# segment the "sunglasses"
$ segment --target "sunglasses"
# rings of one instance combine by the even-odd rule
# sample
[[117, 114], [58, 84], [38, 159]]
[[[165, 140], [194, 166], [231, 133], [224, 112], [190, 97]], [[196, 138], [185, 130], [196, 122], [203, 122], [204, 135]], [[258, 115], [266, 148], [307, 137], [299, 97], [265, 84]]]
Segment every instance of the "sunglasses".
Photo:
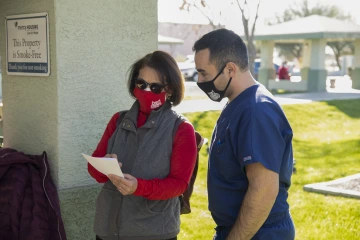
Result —
[[145, 80], [141, 79], [136, 79], [135, 83], [136, 87], [142, 90], [144, 90], [148, 88], [150, 88], [150, 89], [153, 93], [157, 94], [161, 93], [164, 88], [167, 85], [163, 85], [158, 83], [151, 83], [151, 84], [146, 82]]

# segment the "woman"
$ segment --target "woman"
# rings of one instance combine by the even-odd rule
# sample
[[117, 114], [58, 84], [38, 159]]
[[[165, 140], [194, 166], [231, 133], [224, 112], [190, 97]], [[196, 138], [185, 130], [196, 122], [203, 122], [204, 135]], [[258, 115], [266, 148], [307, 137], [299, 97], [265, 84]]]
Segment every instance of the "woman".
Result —
[[180, 103], [184, 94], [184, 86], [180, 71], [174, 59], [165, 52], [155, 51], [140, 59], [131, 66], [128, 82], [128, 92], [137, 99], [118, 125], [119, 113], [115, 113], [111, 119], [93, 155], [97, 157], [112, 156], [117, 158], [124, 174], [124, 178], [112, 175], [105, 176], [88, 164], [88, 170], [91, 176], [101, 183], [105, 183], [97, 199], [94, 229], [98, 239], [107, 240], [142, 240], [177, 239], [180, 226], [180, 205], [178, 196], [186, 190], [194, 168], [197, 153], [194, 127], [187, 121], [176, 124], [181, 116], [171, 108]]

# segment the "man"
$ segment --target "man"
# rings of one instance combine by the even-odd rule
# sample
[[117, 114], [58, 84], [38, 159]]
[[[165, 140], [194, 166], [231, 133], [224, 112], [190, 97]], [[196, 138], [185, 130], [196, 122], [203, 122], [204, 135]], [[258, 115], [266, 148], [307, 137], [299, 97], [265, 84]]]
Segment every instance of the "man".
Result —
[[278, 70], [278, 74], [279, 80], [290, 80], [290, 76], [288, 72], [287, 65], [286, 67], [287, 63], [285, 60], [282, 64], [282, 65]]
[[287, 200], [293, 164], [292, 149], [292, 130], [281, 108], [270, 93], [261, 85], [256, 82], [249, 71], [247, 48], [241, 38], [230, 30], [220, 29], [206, 34], [194, 44], [195, 58], [196, 67], [199, 74], [198, 85], [213, 101], [220, 101], [225, 97], [229, 99], [221, 114], [214, 129], [210, 149], [208, 172], [208, 191], [209, 209], [216, 224], [217, 224], [214, 240], [237, 240], [250, 239], [283, 240], [294, 239], [295, 230], [289, 211]]

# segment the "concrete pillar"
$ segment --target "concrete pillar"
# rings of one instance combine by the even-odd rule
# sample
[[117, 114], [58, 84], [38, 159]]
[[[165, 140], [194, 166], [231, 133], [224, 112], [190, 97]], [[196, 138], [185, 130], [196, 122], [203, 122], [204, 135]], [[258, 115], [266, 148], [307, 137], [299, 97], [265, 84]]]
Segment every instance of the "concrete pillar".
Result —
[[274, 41], [261, 41], [261, 65], [258, 74], [258, 78], [257, 80], [265, 86], [268, 87], [268, 81], [271, 79], [275, 79], [276, 75], [276, 74], [273, 63], [273, 59]]
[[56, 0], [50, 1], [24, 0], [1, 0], [0, 5], [0, 18], [5, 20], [5, 16], [32, 13], [47, 12], [49, 16], [51, 72], [50, 77], [8, 76], [5, 69], [6, 43], [5, 24], [0, 24], [0, 54], [3, 60], [1, 65], [3, 89], [4, 140], [5, 146], [31, 154], [40, 154], [45, 150], [48, 154], [53, 178], [59, 191], [62, 215], [69, 240], [95, 239], [93, 224], [95, 203], [100, 187], [88, 174], [86, 161], [81, 156], [82, 152], [91, 154], [99, 141], [109, 119], [117, 111], [129, 108], [133, 101], [127, 92], [126, 79], [126, 72], [132, 63], [144, 54], [157, 49], [157, 1], [127, 0], [109, 0], [104, 4], [98, 1], [76, 0]]
[[310, 71], [311, 53], [312, 46], [311, 43], [313, 42], [306, 40], [303, 44], [303, 58], [301, 69], [301, 80], [303, 81], [307, 81], [308, 79], [309, 71]]
[[311, 48], [310, 53], [311, 51], [310, 66], [307, 77], [308, 83], [308, 91], [313, 92], [319, 92], [326, 91], [326, 82], [327, 72], [325, 69], [325, 55], [326, 39], [314, 39], [312, 40], [311, 41]]
[[360, 39], [356, 39], [355, 42], [355, 52], [353, 64], [353, 68], [351, 74], [352, 83], [352, 87], [355, 89], [360, 89]]

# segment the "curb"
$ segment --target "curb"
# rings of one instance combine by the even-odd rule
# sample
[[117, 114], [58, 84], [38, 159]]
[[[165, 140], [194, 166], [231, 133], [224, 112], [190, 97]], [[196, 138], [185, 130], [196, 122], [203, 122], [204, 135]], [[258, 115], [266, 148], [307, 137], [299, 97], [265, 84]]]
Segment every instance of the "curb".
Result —
[[332, 195], [336, 196], [340, 196], [353, 198], [360, 199], [360, 193], [359, 191], [343, 189], [342, 188], [334, 187], [333, 187], [329, 185], [340, 184], [354, 179], [358, 179], [360, 178], [360, 174], [357, 174], [353, 175], [338, 179], [332, 181], [317, 183], [312, 184], [308, 184], [303, 187], [304, 190], [309, 192], [313, 192]]

